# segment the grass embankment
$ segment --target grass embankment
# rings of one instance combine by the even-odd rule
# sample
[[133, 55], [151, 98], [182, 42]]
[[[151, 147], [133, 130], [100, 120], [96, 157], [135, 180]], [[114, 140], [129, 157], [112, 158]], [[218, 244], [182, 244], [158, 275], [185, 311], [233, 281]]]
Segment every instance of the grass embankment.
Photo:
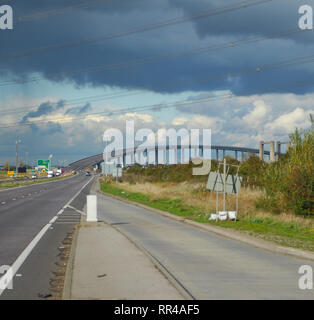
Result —
[[[114, 195], [158, 209], [202, 223], [209, 223], [220, 227], [231, 228], [262, 239], [271, 241], [284, 246], [299, 248], [310, 251], [314, 251], [314, 219], [299, 217], [292, 214], [282, 214], [278, 215], [256, 209], [255, 201], [262, 191], [242, 190], [239, 200], [240, 204], [240, 211], [237, 222], [230, 221], [220, 222], [208, 221], [209, 213], [215, 211], [215, 199], [211, 199], [201, 183], [168, 183], [170, 182], [158, 183], [143, 182], [137, 183], [131, 180], [133, 182], [121, 182], [117, 184], [101, 181], [101, 191]], [[232, 207], [234, 199], [229, 199], [229, 205]]]
[[17, 187], [24, 186], [41, 183], [48, 182], [52, 181], [57, 180], [63, 179], [69, 177], [67, 176], [61, 176], [63, 177], [58, 177], [43, 179], [27, 181], [19, 182], [14, 182], [7, 184], [0, 184], [0, 189], [2, 188], [6, 189], [9, 188], [13, 188]]

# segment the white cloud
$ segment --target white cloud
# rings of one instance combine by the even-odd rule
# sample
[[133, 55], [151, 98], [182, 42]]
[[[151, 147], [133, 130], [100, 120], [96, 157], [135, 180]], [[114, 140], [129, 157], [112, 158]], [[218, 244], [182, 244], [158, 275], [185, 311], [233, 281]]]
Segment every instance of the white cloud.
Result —
[[141, 121], [145, 123], [151, 123], [153, 122], [153, 118], [152, 115], [148, 114], [132, 113], [127, 113], [124, 115], [122, 115], [118, 117], [118, 119], [123, 121], [128, 120], [137, 120]]
[[289, 113], [284, 114], [275, 119], [274, 121], [266, 124], [265, 127], [266, 130], [270, 130], [272, 133], [283, 134], [288, 134], [294, 131], [295, 128], [299, 128], [304, 129], [308, 127], [309, 123], [309, 116], [310, 112], [305, 110], [301, 108], [296, 108], [295, 110]]
[[210, 129], [217, 130], [220, 125], [220, 119], [215, 117], [211, 117], [199, 115], [195, 115], [190, 119], [186, 117], [177, 117], [172, 120], [172, 125], [177, 126], [184, 126], [188, 128], [189, 129]]
[[188, 122], [189, 119], [185, 117], [177, 117], [172, 120], [172, 125], [177, 126], [181, 126]]
[[243, 119], [249, 126], [254, 127], [259, 126], [267, 117], [270, 109], [268, 105], [267, 106], [263, 100], [257, 100], [253, 102], [254, 108], [253, 110], [243, 117]]

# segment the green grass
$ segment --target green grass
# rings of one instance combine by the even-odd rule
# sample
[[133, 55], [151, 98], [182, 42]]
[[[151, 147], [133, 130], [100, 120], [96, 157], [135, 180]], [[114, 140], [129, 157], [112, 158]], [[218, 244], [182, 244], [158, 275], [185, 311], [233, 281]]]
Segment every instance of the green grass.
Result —
[[114, 195], [158, 209], [202, 223], [206, 223], [225, 228], [231, 228], [262, 239], [274, 242], [281, 245], [312, 251], [314, 251], [314, 232], [296, 223], [291, 223], [279, 221], [268, 217], [266, 218], [256, 218], [252, 213], [252, 216], [248, 216], [236, 222], [231, 221], [219, 222], [209, 221], [207, 216], [201, 209], [183, 204], [180, 199], [169, 199], [165, 198], [157, 199], [153, 199], [148, 195], [141, 193], [127, 191], [114, 184], [101, 183], [101, 190], [105, 193]]
[[0, 189], [3, 188], [7, 189], [8, 188], [12, 188], [17, 187], [30, 185], [34, 184], [47, 182], [57, 180], [59, 180], [67, 177], [56, 177], [52, 178], [43, 179], [28, 181], [24, 182], [20, 182], [5, 184], [0, 184]]

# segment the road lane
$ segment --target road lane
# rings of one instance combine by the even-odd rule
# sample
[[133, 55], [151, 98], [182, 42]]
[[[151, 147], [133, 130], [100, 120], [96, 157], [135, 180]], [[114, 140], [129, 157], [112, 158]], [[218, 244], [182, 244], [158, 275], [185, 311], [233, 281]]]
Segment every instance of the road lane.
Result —
[[56, 214], [75, 194], [89, 179], [83, 175], [78, 175], [72, 178], [53, 181], [48, 183], [36, 184], [24, 187], [6, 190], [0, 192], [0, 265], [11, 265], [23, 250], [37, 234], [43, 226], [47, 224]]
[[303, 291], [298, 288], [298, 280], [300, 276], [297, 271], [301, 265], [310, 265], [314, 268], [314, 262], [264, 251], [239, 242], [228, 239], [222, 237], [165, 217], [151, 211], [119, 201], [108, 196], [98, 195], [98, 207], [100, 219], [112, 224], [133, 241], [146, 250], [168, 269], [184, 287], [197, 299], [314, 299], [314, 290]]
[[[73, 232], [75, 226], [80, 220], [80, 213], [75, 209], [82, 210], [86, 203], [86, 196], [89, 192], [92, 182], [92, 178], [79, 175], [69, 179], [60, 181], [47, 185], [47, 194], [44, 193], [29, 202], [33, 211], [29, 211], [25, 201], [21, 207], [24, 207], [24, 216], [21, 223], [23, 231], [28, 223], [27, 218], [34, 219], [41, 219], [44, 225], [43, 230], [38, 223], [40, 231], [32, 241], [34, 245], [26, 243], [27, 247], [14, 263], [12, 269], [17, 268], [17, 272], [13, 279], [13, 289], [0, 290], [0, 300], [30, 300], [45, 299], [56, 293], [51, 286], [51, 280], [55, 276], [54, 271], [59, 268], [56, 263], [60, 258], [60, 252], [58, 249], [66, 237]], [[11, 239], [7, 235], [5, 243], [12, 245], [11, 249], [6, 248], [6, 252], [11, 253], [21, 247], [21, 241], [18, 241], [14, 247], [12, 243], [19, 236], [17, 234], [21, 226], [14, 225], [14, 230], [12, 230]], [[36, 195], [37, 188], [27, 188], [27, 192]], [[32, 232], [24, 236], [29, 237], [36, 229], [32, 228]], [[69, 204], [65, 209], [59, 210]], [[34, 241], [37, 237], [40, 241]], [[26, 253], [26, 258], [24, 261], [25, 251]], [[51, 195], [54, 200], [50, 200]], [[17, 214], [22, 213], [19, 210]], [[16, 209], [12, 213], [16, 213]], [[53, 216], [52, 220], [49, 219]]]

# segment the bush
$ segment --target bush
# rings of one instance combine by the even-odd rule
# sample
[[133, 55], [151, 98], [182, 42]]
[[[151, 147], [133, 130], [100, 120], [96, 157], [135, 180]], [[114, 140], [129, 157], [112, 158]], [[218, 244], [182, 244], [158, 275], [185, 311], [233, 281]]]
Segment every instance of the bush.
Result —
[[301, 134], [297, 129], [294, 134], [290, 136], [292, 146], [285, 156], [276, 163], [269, 164], [265, 172], [263, 184], [266, 194], [264, 203], [268, 202], [268, 206], [277, 211], [291, 211], [297, 214], [309, 216], [314, 216], [313, 206], [314, 196], [313, 190], [314, 184], [314, 131], [312, 130]]
[[265, 171], [268, 165], [258, 157], [255, 155], [253, 155], [250, 157], [245, 161], [241, 163], [239, 171], [239, 175], [243, 177], [243, 186], [248, 187], [263, 187], [264, 185], [264, 179]]

